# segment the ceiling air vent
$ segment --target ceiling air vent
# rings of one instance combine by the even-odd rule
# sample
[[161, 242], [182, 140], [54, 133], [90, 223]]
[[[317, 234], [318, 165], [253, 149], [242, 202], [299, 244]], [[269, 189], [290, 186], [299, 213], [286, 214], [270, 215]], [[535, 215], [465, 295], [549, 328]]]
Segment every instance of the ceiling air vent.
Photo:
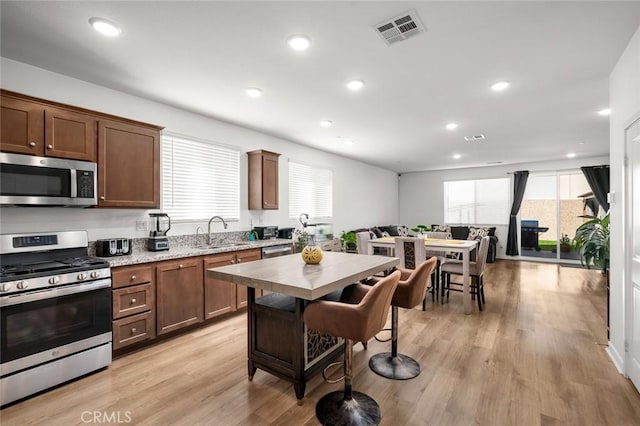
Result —
[[411, 10], [393, 18], [387, 20], [375, 26], [376, 31], [385, 42], [388, 45], [405, 40], [411, 37], [419, 34], [425, 31], [424, 27], [421, 22], [415, 10]]
[[485, 139], [485, 135], [483, 134], [477, 134], [479, 135], [467, 136], [464, 137], [465, 141], [472, 141], [470, 142], [476, 141], [480, 141]]

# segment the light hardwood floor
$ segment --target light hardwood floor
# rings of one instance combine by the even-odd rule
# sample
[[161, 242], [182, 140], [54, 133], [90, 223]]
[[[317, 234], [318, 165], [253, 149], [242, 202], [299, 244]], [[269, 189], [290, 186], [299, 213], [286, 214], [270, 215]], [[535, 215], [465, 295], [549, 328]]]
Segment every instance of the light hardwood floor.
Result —
[[[605, 284], [602, 275], [595, 271], [538, 263], [499, 261], [488, 265], [485, 281], [487, 303], [483, 312], [463, 316], [461, 294], [453, 293], [448, 304], [428, 304], [426, 313], [418, 309], [400, 311], [399, 350], [419, 360], [423, 370], [418, 378], [407, 381], [392, 381], [378, 376], [368, 369], [368, 359], [373, 354], [388, 350], [390, 344], [371, 341], [367, 351], [357, 344], [354, 350], [354, 389], [366, 392], [377, 400], [381, 407], [384, 425], [543, 425], [560, 424], [583, 425], [640, 425], [640, 396], [630, 382], [619, 375], [605, 352], [606, 336]], [[118, 359], [107, 369], [4, 409], [0, 413], [1, 425], [62, 425], [85, 424], [109, 419], [123, 423], [147, 425], [177, 424], [182, 425], [286, 425], [317, 424], [314, 408], [318, 399], [328, 392], [341, 388], [341, 384], [329, 385], [316, 376], [308, 385], [304, 404], [298, 407], [291, 384], [258, 370], [253, 382], [247, 382], [246, 357], [246, 315], [240, 315]]]

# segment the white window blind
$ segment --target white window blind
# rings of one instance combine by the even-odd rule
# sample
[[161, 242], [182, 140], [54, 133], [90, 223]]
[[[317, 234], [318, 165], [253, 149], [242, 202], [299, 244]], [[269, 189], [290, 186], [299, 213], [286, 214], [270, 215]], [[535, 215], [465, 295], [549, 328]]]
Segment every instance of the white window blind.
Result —
[[312, 218], [328, 218], [332, 217], [332, 170], [321, 168], [305, 164], [289, 161], [289, 218], [298, 218], [301, 213], [307, 213]]
[[178, 136], [164, 133], [162, 137], [162, 210], [176, 220], [203, 220], [218, 214], [226, 220], [238, 220], [240, 207], [240, 160], [239, 151], [218, 145], [211, 142], [182, 136]]
[[472, 180], [458, 181], [444, 181], [444, 222], [450, 224], [507, 225], [510, 212], [510, 182], [508, 178]]

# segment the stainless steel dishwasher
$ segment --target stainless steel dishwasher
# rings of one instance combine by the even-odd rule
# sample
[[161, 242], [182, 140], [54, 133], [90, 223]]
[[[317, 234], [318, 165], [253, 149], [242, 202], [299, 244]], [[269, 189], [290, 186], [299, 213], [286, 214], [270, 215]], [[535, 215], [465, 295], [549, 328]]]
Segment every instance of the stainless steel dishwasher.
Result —
[[277, 245], [265, 247], [262, 248], [262, 259], [282, 256], [287, 255], [292, 253], [292, 244], [280, 244], [282, 245]]

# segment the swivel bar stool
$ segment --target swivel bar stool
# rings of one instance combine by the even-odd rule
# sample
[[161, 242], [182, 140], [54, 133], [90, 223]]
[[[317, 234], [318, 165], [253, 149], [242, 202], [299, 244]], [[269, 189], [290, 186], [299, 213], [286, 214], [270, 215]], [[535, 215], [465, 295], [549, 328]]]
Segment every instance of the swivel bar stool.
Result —
[[374, 399], [363, 393], [352, 390], [352, 365], [353, 341], [368, 341], [384, 327], [388, 314], [391, 300], [400, 278], [400, 272], [396, 271], [371, 286], [356, 284], [344, 290], [342, 300], [346, 303], [330, 301], [316, 301], [309, 303], [304, 312], [304, 321], [309, 328], [345, 339], [344, 372], [345, 390], [328, 393], [320, 399], [316, 406], [316, 416], [323, 425], [378, 425], [381, 418], [379, 406]]
[[413, 308], [421, 303], [431, 279], [431, 275], [435, 268], [438, 261], [436, 257], [432, 257], [419, 265], [406, 280], [400, 280], [391, 301], [392, 309], [392, 320], [391, 337], [392, 345], [391, 352], [378, 353], [369, 359], [369, 367], [377, 374], [384, 377], [397, 380], [405, 380], [413, 378], [420, 374], [420, 365], [412, 358], [403, 354], [399, 354], [397, 349], [398, 331], [398, 308], [400, 307], [409, 309]]

